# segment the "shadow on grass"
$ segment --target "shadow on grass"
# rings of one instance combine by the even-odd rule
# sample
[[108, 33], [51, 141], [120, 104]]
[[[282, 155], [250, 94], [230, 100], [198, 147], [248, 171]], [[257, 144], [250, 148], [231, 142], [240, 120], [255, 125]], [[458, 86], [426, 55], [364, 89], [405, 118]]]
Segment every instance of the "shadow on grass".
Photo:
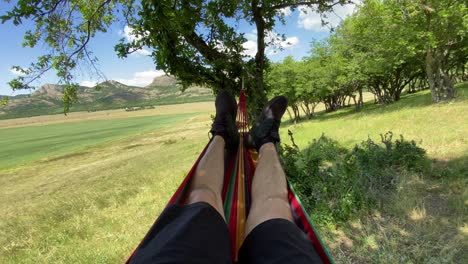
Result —
[[432, 172], [432, 176], [443, 179], [446, 178], [467, 178], [468, 174], [468, 153], [467, 155], [460, 157], [452, 159], [446, 160], [434, 159], [432, 165], [433, 169]]
[[363, 211], [344, 223], [333, 223], [334, 228], [321, 228], [322, 234], [327, 242], [336, 261], [340, 263], [431, 263], [465, 263], [468, 258], [468, 248], [466, 242], [466, 222], [468, 218], [468, 213], [465, 203], [467, 198], [466, 185], [466, 178], [468, 166], [468, 154], [451, 160], [443, 161], [434, 161], [428, 175], [408, 174], [402, 174], [396, 189], [378, 197], [378, 207], [368, 212]]
[[444, 161], [430, 160], [414, 142], [403, 140], [392, 140], [391, 135], [387, 134], [382, 138], [382, 142], [364, 141], [352, 150], [348, 150], [335, 141], [323, 136], [301, 151], [285, 146], [283, 152], [284, 166], [290, 179], [307, 210], [319, 228], [337, 263], [423, 263], [434, 262], [462, 263], [468, 258], [466, 244], [460, 242], [466, 237], [466, 223], [468, 216], [465, 202], [468, 198], [466, 177], [468, 168], [468, 155]]

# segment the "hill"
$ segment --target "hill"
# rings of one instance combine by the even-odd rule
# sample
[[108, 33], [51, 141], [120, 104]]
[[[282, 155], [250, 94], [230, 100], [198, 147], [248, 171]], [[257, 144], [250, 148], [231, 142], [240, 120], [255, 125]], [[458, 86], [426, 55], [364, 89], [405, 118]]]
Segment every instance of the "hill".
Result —
[[[106, 81], [99, 84], [94, 87], [79, 87], [78, 96], [78, 102], [72, 106], [71, 111], [91, 111], [124, 108], [129, 107], [137, 107], [205, 101], [213, 100], [211, 89], [200, 87], [192, 87], [183, 92], [174, 77], [168, 76], [161, 76], [155, 78], [150, 85], [145, 87], [129, 86], [113, 80]], [[7, 105], [0, 107], [0, 119], [4, 119], [42, 115], [62, 113], [63, 111], [62, 97], [63, 93], [63, 86], [54, 84], [45, 84], [29, 95], [21, 95], [10, 97]]]
[[171, 76], [161, 76], [156, 78], [152, 81], [153, 82], [146, 87], [162, 86], [166, 86], [164, 87], [170, 86], [174, 86], [177, 84], [177, 80]]

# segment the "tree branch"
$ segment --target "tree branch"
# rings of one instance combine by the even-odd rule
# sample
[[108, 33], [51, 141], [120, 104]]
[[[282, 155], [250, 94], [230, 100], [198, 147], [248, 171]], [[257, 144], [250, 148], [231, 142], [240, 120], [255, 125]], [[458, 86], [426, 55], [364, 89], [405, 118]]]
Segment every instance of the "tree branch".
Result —
[[86, 40], [83, 42], [81, 43], [83, 44], [68, 57], [71, 58], [77, 54], [84, 49], [88, 42], [89, 42], [91, 36], [90, 25], [91, 27], [91, 22], [89, 19], [87, 22], [87, 33]]
[[[271, 7], [272, 9], [276, 10], [285, 8], [289, 7], [296, 8], [302, 5], [309, 6], [314, 4], [318, 4], [322, 1], [316, 0], [312, 1], [301, 1], [293, 3], [287, 3], [275, 5]], [[323, 5], [327, 7], [327, 8], [331, 8], [337, 5], [341, 4], [342, 3], [338, 1], [330, 5], [327, 3]], [[352, 3], [352, 1], [350, 1], [348, 2]]]
[[271, 7], [272, 9], [276, 10], [289, 7], [297, 7], [301, 5], [308, 5], [317, 4], [318, 1], [299, 1], [301, 2], [291, 3], [286, 3], [275, 5]]
[[230, 58], [225, 54], [220, 52], [213, 48], [209, 47], [207, 43], [198, 35], [194, 32], [189, 33], [191, 34], [183, 34], [184, 37], [187, 41], [190, 44], [198, 50], [206, 59], [210, 61], [214, 61], [218, 59], [222, 59], [227, 60]]
[[52, 69], [52, 64], [50, 64], [50, 65], [43, 69], [42, 68], [39, 74], [37, 74], [25, 83], [24, 84], [25, 88], [32, 88], [34, 87], [30, 87], [29, 84], [30, 84], [36, 80], [38, 80], [43, 74]]
[[[51, 9], [48, 10], [38, 14], [38, 15], [34, 16], [36, 17], [48, 15], [54, 12], [58, 6], [62, 1], [63, 0], [57, 0], [54, 5], [53, 5]], [[43, 6], [42, 8], [44, 8]]]
[[[87, 32], [86, 39], [78, 49], [69, 56], [69, 58], [70, 58], [77, 54], [85, 48], [91, 37], [91, 20], [87, 20], [86, 25], [87, 23]], [[94, 12], [92, 16], [94, 17], [95, 14], [102, 8], [107, 4], [111, 2], [111, 0], [106, 0], [98, 6], [98, 7]]]

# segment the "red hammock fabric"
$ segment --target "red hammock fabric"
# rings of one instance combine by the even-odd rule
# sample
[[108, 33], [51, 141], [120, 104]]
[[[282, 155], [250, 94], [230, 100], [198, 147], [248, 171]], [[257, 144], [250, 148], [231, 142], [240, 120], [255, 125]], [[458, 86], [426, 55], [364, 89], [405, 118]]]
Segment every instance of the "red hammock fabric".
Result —
[[[224, 181], [222, 196], [224, 205], [225, 216], [231, 236], [232, 254], [233, 261], [237, 261], [237, 253], [243, 243], [246, 219], [250, 208], [251, 200], [251, 185], [255, 170], [257, 155], [256, 151], [247, 149], [244, 145], [242, 139], [248, 132], [248, 125], [246, 101], [245, 94], [241, 90], [238, 106], [238, 111], [236, 123], [241, 136], [239, 147], [237, 153], [226, 157]], [[296, 224], [303, 232], [307, 234], [316, 250], [324, 263], [334, 263], [326, 247], [322, 242], [312, 223], [310, 218], [303, 207], [298, 197], [294, 192], [292, 186], [288, 181], [288, 197]], [[174, 204], [184, 204], [191, 179], [194, 174], [199, 162], [204, 155], [208, 146], [208, 144], [203, 150], [187, 175], [166, 206]], [[138, 245], [126, 262], [128, 264], [135, 253], [140, 245]]]

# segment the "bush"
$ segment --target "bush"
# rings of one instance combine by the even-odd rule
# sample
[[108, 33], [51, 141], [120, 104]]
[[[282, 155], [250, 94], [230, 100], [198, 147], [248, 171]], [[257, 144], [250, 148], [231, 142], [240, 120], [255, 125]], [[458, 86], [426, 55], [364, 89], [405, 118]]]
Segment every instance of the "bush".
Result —
[[415, 142], [406, 140], [401, 136], [399, 140], [393, 141], [393, 134], [389, 132], [381, 136], [381, 143], [376, 143], [370, 138], [357, 145], [351, 150], [346, 149], [336, 141], [323, 135], [318, 139], [314, 140], [308, 147], [301, 151], [296, 147], [283, 145], [280, 151], [285, 171], [307, 210], [312, 213], [317, 224], [325, 224], [329, 222], [345, 221], [360, 212], [372, 209], [376, 207], [380, 198], [394, 191], [397, 177], [408, 172], [420, 172], [428, 166], [428, 160], [423, 149], [417, 146]]

